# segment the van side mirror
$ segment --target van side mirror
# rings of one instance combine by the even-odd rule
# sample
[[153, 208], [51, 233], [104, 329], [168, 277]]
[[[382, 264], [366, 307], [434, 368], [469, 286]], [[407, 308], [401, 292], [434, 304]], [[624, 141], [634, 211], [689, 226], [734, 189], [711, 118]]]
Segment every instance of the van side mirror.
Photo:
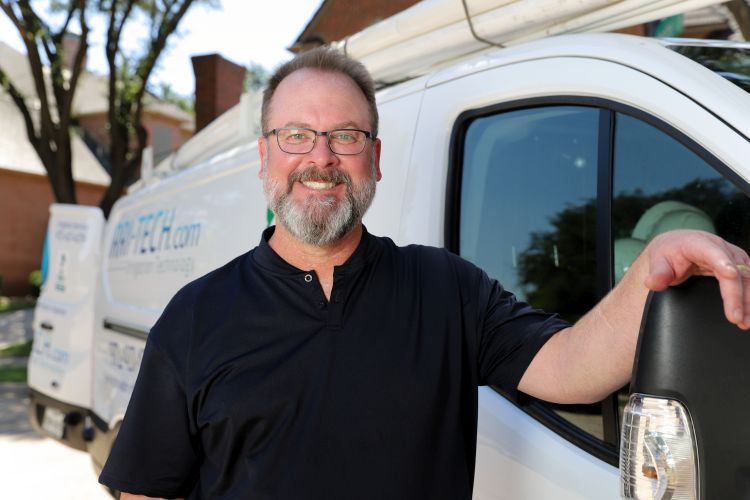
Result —
[[[678, 498], [716, 499], [721, 498], [750, 499], [750, 335], [728, 322], [724, 316], [718, 283], [714, 278], [696, 277], [663, 292], [650, 294], [646, 304], [635, 359], [630, 402], [624, 416], [621, 444], [621, 495], [625, 498], [675, 498], [678, 492], [686, 495]], [[649, 489], [660, 494], [654, 496], [639, 496], [638, 492]]]

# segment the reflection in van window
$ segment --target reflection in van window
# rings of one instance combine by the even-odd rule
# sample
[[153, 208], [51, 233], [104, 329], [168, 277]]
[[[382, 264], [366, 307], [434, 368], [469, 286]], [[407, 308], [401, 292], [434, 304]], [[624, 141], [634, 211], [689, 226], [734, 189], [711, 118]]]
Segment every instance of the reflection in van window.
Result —
[[518, 110], [476, 119], [469, 126], [465, 138], [460, 216], [460, 254], [481, 267], [519, 297], [535, 306], [560, 313], [569, 321], [575, 321], [595, 304], [595, 200], [596, 196], [598, 109], [576, 106], [557, 106]]
[[612, 223], [614, 251], [614, 277], [617, 282], [638, 254], [654, 236], [670, 229], [698, 229], [716, 234], [750, 251], [750, 200], [737, 188], [703, 160], [676, 140], [650, 125], [627, 115], [617, 114], [615, 128]]
[[[460, 214], [459, 251], [463, 257], [477, 264], [511, 291], [534, 306], [558, 313], [573, 323], [594, 305], [596, 300], [595, 214], [598, 149], [598, 109], [579, 106], [550, 106], [511, 111], [474, 120], [467, 129], [464, 146]], [[600, 405], [548, 405], [558, 414], [593, 436], [604, 437]]]

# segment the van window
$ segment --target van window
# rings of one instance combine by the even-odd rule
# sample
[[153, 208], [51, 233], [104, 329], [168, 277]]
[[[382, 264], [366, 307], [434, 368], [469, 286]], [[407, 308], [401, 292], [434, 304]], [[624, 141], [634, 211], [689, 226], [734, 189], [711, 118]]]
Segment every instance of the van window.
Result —
[[615, 118], [612, 224], [615, 281], [619, 281], [623, 273], [647, 242], [658, 234], [671, 229], [698, 229], [716, 234], [746, 250], [750, 250], [750, 203], [747, 196], [701, 158], [674, 139], [651, 125], [627, 115], [618, 113]]
[[[624, 272], [650, 239], [665, 231], [673, 229], [698, 229], [716, 234], [750, 252], [750, 198], [702, 159], [677, 141], [656, 128], [630, 116], [618, 113], [615, 117], [615, 133], [613, 163], [613, 189], [612, 222], [614, 268], [614, 280], [618, 282]], [[620, 420], [628, 395], [623, 388], [618, 396]]]
[[[481, 267], [519, 297], [537, 307], [558, 313], [573, 323], [595, 305], [602, 283], [616, 283], [652, 237], [666, 230], [688, 228], [712, 232], [750, 252], [750, 199], [706, 160], [664, 130], [628, 114], [586, 105], [549, 105], [473, 116], [465, 125], [461, 151], [458, 253]], [[599, 442], [613, 450], [617, 440], [616, 400], [607, 399], [603, 418], [601, 405], [554, 405], [526, 398], [519, 401], [524, 408], [564, 435], [581, 443], [591, 452]], [[611, 171], [612, 192], [611, 216], [606, 227], [597, 227], [597, 209], [609, 205], [609, 200], [597, 200], [597, 176]], [[597, 270], [609, 269], [596, 260], [609, 254], [596, 246], [596, 231], [610, 235], [613, 276], [597, 274]], [[606, 165], [600, 165], [599, 146], [608, 149], [613, 148]], [[547, 413], [563, 418], [566, 424], [548, 421]], [[620, 412], [628, 396], [624, 391], [618, 395]], [[564, 427], [572, 423], [575, 433]], [[603, 126], [613, 120], [614, 127]], [[546, 410], [540, 418], [539, 407]]]
[[[505, 112], [475, 119], [468, 126], [464, 140], [461, 186], [459, 248], [461, 256], [477, 264], [509, 290], [536, 307], [559, 313], [573, 323], [596, 303], [596, 264], [595, 257], [598, 132], [599, 110], [593, 107], [575, 106], [547, 106]], [[603, 434], [601, 413], [598, 405], [569, 407], [555, 404], [557, 413], [572, 421], [579, 427], [600, 438]]]

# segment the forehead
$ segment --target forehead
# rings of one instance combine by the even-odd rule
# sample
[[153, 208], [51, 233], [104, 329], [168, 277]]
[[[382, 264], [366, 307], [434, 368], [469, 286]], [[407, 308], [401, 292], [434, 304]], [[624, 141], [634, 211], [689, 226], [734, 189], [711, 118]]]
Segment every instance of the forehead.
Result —
[[312, 127], [327, 126], [350, 122], [363, 128], [369, 125], [370, 116], [368, 103], [362, 91], [350, 77], [341, 73], [307, 68], [293, 72], [281, 81], [272, 98], [269, 108], [269, 121], [272, 128], [290, 124], [305, 124]]

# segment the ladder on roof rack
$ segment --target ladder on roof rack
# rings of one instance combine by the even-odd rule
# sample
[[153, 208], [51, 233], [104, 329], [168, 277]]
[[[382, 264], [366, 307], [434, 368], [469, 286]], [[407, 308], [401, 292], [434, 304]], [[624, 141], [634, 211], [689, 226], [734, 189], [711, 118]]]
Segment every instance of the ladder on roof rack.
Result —
[[486, 49], [491, 45], [506, 46], [560, 34], [610, 31], [656, 20], [722, 2], [727, 0], [424, 0], [403, 11], [332, 45], [364, 63], [379, 85], [393, 83], [424, 74], [434, 68], [467, 55]]

